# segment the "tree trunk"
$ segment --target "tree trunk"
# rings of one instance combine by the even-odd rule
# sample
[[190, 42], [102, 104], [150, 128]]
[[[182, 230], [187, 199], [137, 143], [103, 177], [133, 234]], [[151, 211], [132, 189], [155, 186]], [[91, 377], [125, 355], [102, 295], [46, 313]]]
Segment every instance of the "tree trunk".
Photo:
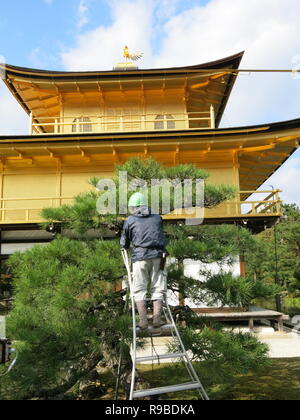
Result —
[[[116, 379], [119, 377], [120, 383], [124, 390], [127, 400], [129, 399], [130, 393], [132, 373], [133, 367], [129, 346], [124, 346], [122, 354], [121, 363], [120, 365], [120, 355], [115, 346], [112, 346], [107, 343], [104, 335], [102, 338], [102, 351], [105, 362], [106, 367], [110, 370]], [[139, 390], [143, 389], [147, 389], [151, 387], [149, 383], [142, 377], [138, 371], [136, 371], [136, 382], [135, 389]]]
[[94, 370], [103, 357], [97, 354], [86, 357], [80, 359], [76, 362], [74, 364], [66, 376], [63, 384], [51, 389], [42, 390], [29, 394], [24, 397], [24, 400], [39, 399], [63, 399], [64, 394], [66, 393], [77, 384], [77, 382]]
[[179, 288], [179, 305], [181, 306], [185, 306], [185, 299], [186, 295], [184, 287], [184, 260], [178, 260], [178, 265], [179, 271], [181, 271], [183, 275], [182, 276], [180, 279]]

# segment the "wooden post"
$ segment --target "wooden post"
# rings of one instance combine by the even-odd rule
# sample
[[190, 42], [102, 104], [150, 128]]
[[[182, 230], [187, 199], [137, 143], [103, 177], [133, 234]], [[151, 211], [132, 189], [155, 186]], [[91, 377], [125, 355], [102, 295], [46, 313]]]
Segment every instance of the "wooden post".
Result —
[[215, 129], [215, 111], [213, 105], [211, 105], [210, 110], [211, 127], [213, 129]]
[[60, 158], [58, 156], [56, 159], [56, 169], [57, 183], [56, 194], [58, 198], [58, 204], [60, 208], [62, 205], [62, 162]]
[[279, 198], [279, 193], [277, 190], [276, 195], [276, 208], [277, 214], [280, 214], [281, 212], [281, 203], [278, 201], [280, 201]]
[[33, 114], [31, 111], [29, 121], [29, 135], [32, 136], [33, 134]]
[[251, 318], [249, 320], [249, 326], [250, 332], [254, 332], [254, 320], [255, 319]]
[[187, 112], [185, 115], [185, 119], [186, 129], [189, 129], [189, 116]]
[[144, 115], [142, 115], [141, 119], [142, 123], [141, 127], [144, 132], [146, 129], [146, 116]]
[[245, 257], [244, 255], [240, 255], [240, 269], [241, 275], [242, 277], [246, 277], [246, 272]]
[[280, 332], [284, 332], [284, 330], [283, 317], [281, 316], [278, 320], [278, 331]]

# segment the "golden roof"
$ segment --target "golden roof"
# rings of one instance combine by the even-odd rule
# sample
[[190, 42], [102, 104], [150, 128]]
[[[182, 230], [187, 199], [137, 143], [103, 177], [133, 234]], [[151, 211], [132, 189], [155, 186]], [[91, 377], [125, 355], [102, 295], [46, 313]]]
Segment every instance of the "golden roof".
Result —
[[108, 96], [113, 94], [126, 95], [130, 98], [139, 98], [142, 102], [148, 95], [154, 97], [161, 94], [165, 95], [175, 90], [182, 92], [182, 99], [186, 102], [187, 112], [206, 112], [212, 104], [215, 108], [216, 126], [219, 125], [233, 86], [236, 80], [237, 74], [231, 71], [238, 68], [244, 53], [242, 52], [233, 56], [201, 65], [159, 69], [131, 69], [107, 71], [75, 72], [66, 72], [39, 70], [7, 65], [5, 67], [6, 76], [4, 82], [17, 100], [29, 115], [32, 111], [34, 119], [59, 116], [62, 102], [66, 96], [80, 96], [86, 99], [98, 97], [102, 101]]

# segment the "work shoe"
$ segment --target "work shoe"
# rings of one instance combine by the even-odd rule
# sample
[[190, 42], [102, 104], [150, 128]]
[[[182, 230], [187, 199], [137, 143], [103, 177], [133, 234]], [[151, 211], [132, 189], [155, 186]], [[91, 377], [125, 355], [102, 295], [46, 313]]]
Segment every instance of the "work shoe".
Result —
[[163, 305], [163, 301], [161, 300], [155, 300], [157, 301], [153, 301], [153, 326], [156, 330], [157, 327], [158, 329], [167, 323], [161, 319]]
[[146, 301], [137, 301], [136, 304], [138, 310], [140, 321], [138, 325], [138, 327], [142, 330], [147, 330], [148, 328], [147, 310]]

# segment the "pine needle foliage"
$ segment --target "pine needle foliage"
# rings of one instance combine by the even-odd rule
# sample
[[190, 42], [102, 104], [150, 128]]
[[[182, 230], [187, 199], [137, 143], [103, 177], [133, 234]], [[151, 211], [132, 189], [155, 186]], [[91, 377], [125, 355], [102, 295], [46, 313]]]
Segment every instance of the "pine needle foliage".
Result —
[[263, 232], [257, 237], [255, 250], [248, 250], [245, 254], [248, 273], [255, 278], [259, 278], [268, 284], [273, 284], [277, 276], [284, 290], [293, 297], [300, 297], [300, 209], [295, 205], [283, 205], [284, 216], [277, 225]]
[[[208, 326], [204, 326], [201, 330], [196, 330], [189, 328], [181, 329], [180, 332], [184, 341], [186, 348], [193, 356], [193, 360], [198, 362], [201, 361], [205, 367], [204, 371], [199, 367], [199, 375], [204, 379], [207, 384], [212, 385], [220, 383], [227, 383], [229, 386], [235, 375], [262, 371], [271, 363], [268, 359], [268, 346], [259, 342], [257, 338], [250, 334], [234, 332], [230, 330], [226, 331], [216, 328], [212, 328]], [[169, 351], [178, 351], [177, 347], [172, 346]]]
[[123, 268], [118, 250], [118, 244], [114, 241], [96, 241], [82, 242], [59, 237], [47, 246], [37, 246], [23, 254], [17, 253], [11, 258], [9, 263], [15, 275], [15, 300], [14, 307], [8, 319], [8, 334], [14, 338], [19, 355], [17, 364], [4, 385], [1, 378], [3, 397], [9, 394], [8, 398], [25, 399], [39, 397], [49, 397], [61, 394], [73, 387], [79, 379], [95, 367], [103, 358], [102, 338], [109, 330], [109, 337], [115, 348], [121, 343], [129, 343], [130, 338], [129, 327], [131, 321], [124, 311], [124, 300], [113, 291], [123, 273]]
[[[257, 299], [268, 299], [283, 291], [272, 283], [267, 283], [258, 278], [254, 278], [250, 275], [246, 277], [236, 276], [233, 272], [234, 267], [237, 263], [237, 257], [257, 248], [257, 239], [246, 229], [238, 226], [222, 225], [220, 226], [200, 226], [196, 227], [182, 226], [167, 226], [166, 229], [169, 239], [168, 249], [169, 253], [176, 261], [169, 266], [169, 288], [176, 292], [180, 291], [182, 299], [188, 298], [199, 304], [205, 302], [210, 306], [223, 306], [246, 308]], [[198, 273], [203, 280], [201, 281], [193, 279], [185, 275], [188, 264], [194, 264], [202, 262], [202, 267]], [[218, 266], [218, 275], [211, 271], [211, 264]]]
[[266, 299], [271, 298], [282, 291], [280, 287], [276, 286], [275, 284], [271, 285], [266, 284], [260, 281], [255, 281], [251, 278], [237, 276], [233, 276], [229, 273], [219, 273], [221, 274], [210, 275], [205, 282], [201, 282], [199, 296], [200, 300], [207, 302], [209, 306], [231, 306], [243, 308], [247, 308], [255, 299]]

